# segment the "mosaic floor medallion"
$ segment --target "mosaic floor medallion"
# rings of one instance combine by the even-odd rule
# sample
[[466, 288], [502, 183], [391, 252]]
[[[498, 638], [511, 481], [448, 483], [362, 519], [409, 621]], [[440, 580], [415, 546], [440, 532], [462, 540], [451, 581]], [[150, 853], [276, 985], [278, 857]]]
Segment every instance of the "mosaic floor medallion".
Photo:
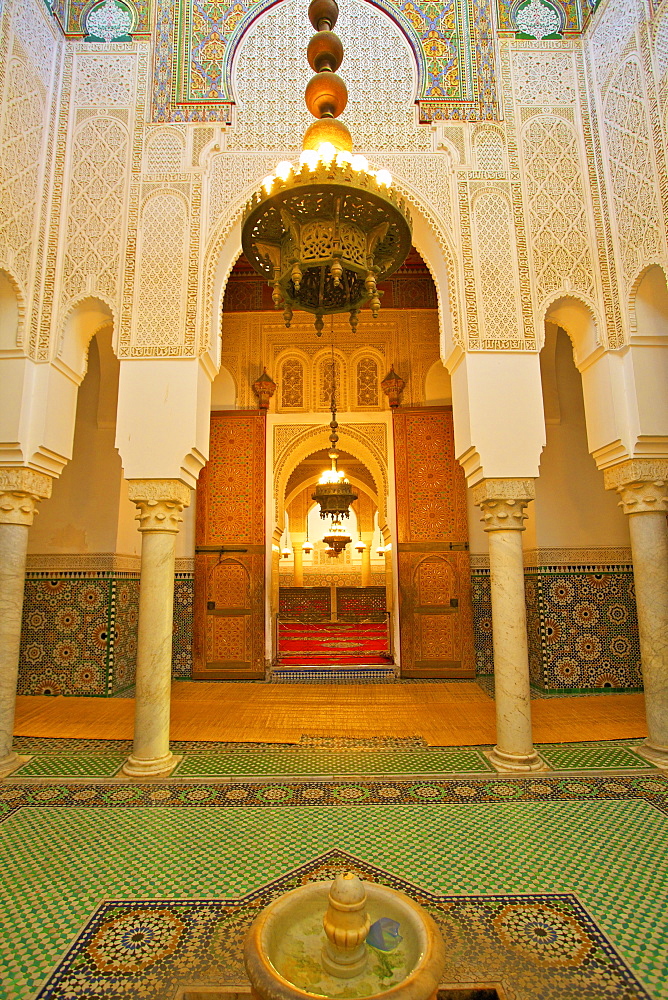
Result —
[[330, 879], [340, 870], [353, 869], [365, 880], [383, 883], [404, 892], [420, 903], [436, 920], [446, 941], [447, 963], [443, 981], [450, 984], [482, 985], [497, 981], [510, 998], [524, 1000], [650, 1000], [646, 992], [572, 893], [554, 893], [462, 896], [433, 894], [341, 851], [331, 851], [238, 899], [113, 900], [102, 902], [40, 992], [38, 1000], [78, 1000], [83, 997], [110, 1000], [140, 996], [146, 1000], [170, 1000], [188, 985], [188, 990], [244, 984], [242, 945], [247, 928], [260, 910], [279, 895], [310, 880]]

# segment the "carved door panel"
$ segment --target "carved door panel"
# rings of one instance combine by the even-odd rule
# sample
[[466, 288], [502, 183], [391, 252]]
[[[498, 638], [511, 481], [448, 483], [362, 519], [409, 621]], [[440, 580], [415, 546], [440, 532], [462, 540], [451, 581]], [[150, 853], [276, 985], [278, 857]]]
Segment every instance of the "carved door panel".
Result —
[[463, 473], [455, 459], [451, 409], [442, 408], [395, 411], [394, 425], [398, 540], [399, 604], [401, 647], [401, 674], [408, 677], [474, 677], [473, 637], [466, 508], [466, 489]]
[[265, 664], [264, 627], [264, 417], [256, 412], [235, 411], [212, 413], [210, 458], [198, 482], [195, 574], [194, 677], [198, 679], [255, 678], [263, 676]]

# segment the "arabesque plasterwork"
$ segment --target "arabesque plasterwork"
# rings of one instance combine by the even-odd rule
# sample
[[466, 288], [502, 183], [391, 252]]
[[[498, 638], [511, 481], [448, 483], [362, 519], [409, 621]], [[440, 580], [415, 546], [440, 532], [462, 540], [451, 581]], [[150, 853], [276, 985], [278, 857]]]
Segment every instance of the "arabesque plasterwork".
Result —
[[[543, 314], [557, 295], [576, 296], [605, 322], [599, 338], [610, 349], [620, 348], [629, 336], [629, 298], [643, 269], [656, 262], [668, 266], [664, 216], [668, 201], [661, 115], [665, 115], [668, 15], [662, 4], [652, 22], [620, 0], [603, 0], [590, 21], [590, 8], [565, 6], [565, 39], [540, 42], [509, 37], [507, 11], [496, 12], [503, 34], [486, 50], [490, 11], [480, 0], [472, 0], [467, 21], [457, 3], [440, 5], [438, 27], [434, 5], [389, 3], [374, 13], [355, 0], [369, 29], [378, 22], [401, 49], [406, 83], [393, 89], [392, 129], [377, 123], [375, 136], [366, 132], [374, 110], [352, 95], [348, 115], [373, 163], [395, 170], [398, 186], [437, 237], [448, 274], [448, 288], [437, 287], [441, 310], [449, 314], [453, 344], [472, 350], [534, 350], [540, 345]], [[258, 7], [225, 5], [203, 25], [190, 24], [198, 45], [227, 18], [222, 49], [236, 48], [238, 71], [214, 99], [237, 101], [236, 124], [201, 113], [208, 91], [175, 121], [170, 110], [161, 131], [146, 121], [147, 100], [156, 108], [155, 79], [169, 90], [174, 81], [160, 75], [160, 59], [175, 56], [172, 28], [158, 16], [152, 50], [141, 27], [135, 42], [102, 44], [63, 40], [55, 20], [33, 0], [4, 4], [1, 81], [6, 109], [0, 140], [7, 212], [4, 266], [25, 300], [25, 350], [39, 361], [48, 361], [72, 304], [89, 295], [107, 303], [115, 319], [114, 344], [119, 357], [191, 357], [214, 348], [209, 338], [222, 297], [218, 263], [246, 196], [278, 157], [296, 154], [299, 130], [292, 119], [280, 143], [255, 140], [242, 115], [264, 96], [256, 81], [244, 77], [241, 65], [263, 38], [264, 52], [282, 19], [298, 17], [297, 0], [276, 6], [257, 19]], [[437, 83], [434, 59], [447, 76], [447, 57], [437, 54], [437, 41], [461, 47], [465, 22], [476, 59], [484, 61], [490, 86], [475, 115], [463, 108], [487, 78], [478, 73], [477, 82]], [[420, 124], [412, 102], [417, 97], [436, 119], [435, 101], [452, 102], [458, 86], [460, 120]], [[175, 290], [167, 263], [147, 265], [164, 254], [166, 242], [177, 246], [181, 285]], [[63, 4], [63, 25], [74, 37], [77, 13], [73, 4]], [[508, 252], [511, 277], [501, 298], [499, 291], [500, 264]], [[497, 93], [503, 107], [502, 121], [490, 112]], [[411, 46], [409, 38], [422, 39], [423, 57]], [[170, 310], [159, 291], [170, 286]], [[158, 0], [156, 14], [170, 4], [177, 0]], [[392, 130], [404, 120], [403, 139]], [[140, 21], [146, 6], [136, 5]]]

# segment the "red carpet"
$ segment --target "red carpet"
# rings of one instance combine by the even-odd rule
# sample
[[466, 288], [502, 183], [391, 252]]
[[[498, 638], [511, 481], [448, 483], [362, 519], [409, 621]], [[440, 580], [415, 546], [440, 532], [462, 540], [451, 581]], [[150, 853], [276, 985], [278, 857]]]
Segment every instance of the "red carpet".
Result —
[[314, 665], [323, 666], [375, 664], [387, 664], [392, 662], [389, 652], [387, 630], [384, 623], [361, 623], [329, 622], [300, 623], [281, 622], [279, 629], [279, 658], [283, 666], [297, 666]]

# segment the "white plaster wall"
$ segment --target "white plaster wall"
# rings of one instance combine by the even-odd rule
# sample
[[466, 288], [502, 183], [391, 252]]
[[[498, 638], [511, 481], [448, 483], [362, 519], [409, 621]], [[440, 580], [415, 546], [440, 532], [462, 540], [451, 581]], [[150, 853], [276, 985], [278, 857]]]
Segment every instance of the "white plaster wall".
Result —
[[[34, 553], [111, 553], [121, 551], [125, 554], [139, 553], [139, 536], [133, 521], [134, 507], [129, 506], [129, 519], [121, 496], [122, 474], [121, 460], [114, 445], [115, 427], [114, 416], [118, 377], [118, 364], [106, 366], [104, 391], [101, 398], [100, 348], [95, 337], [89, 348], [88, 371], [80, 387], [77, 404], [73, 457], [65, 467], [61, 477], [53, 482], [53, 496], [43, 503], [29, 535], [29, 552]], [[117, 549], [120, 522], [123, 526], [124, 548]], [[104, 352], [107, 360], [110, 352]], [[131, 532], [128, 521], [133, 525]]]
[[[574, 365], [572, 347], [568, 337], [562, 330], [556, 334], [553, 364], [544, 362], [542, 366], [542, 380], [544, 387], [547, 444], [541, 456], [539, 477], [536, 481], [536, 500], [530, 506], [524, 547], [562, 547], [629, 546], [627, 520], [617, 504], [617, 495], [604, 489], [603, 476], [588, 451], [581, 377]], [[554, 399], [555, 388], [558, 402]]]

